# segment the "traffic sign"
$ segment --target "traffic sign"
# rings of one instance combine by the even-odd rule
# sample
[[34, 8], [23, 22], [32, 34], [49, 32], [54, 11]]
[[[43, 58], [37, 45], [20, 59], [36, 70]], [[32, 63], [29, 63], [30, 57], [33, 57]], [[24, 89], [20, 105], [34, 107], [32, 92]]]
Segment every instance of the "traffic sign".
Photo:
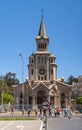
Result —
[[43, 101], [42, 106], [43, 111], [44, 110], [48, 110], [50, 108], [50, 104], [49, 101], [45, 100], [47, 101]]

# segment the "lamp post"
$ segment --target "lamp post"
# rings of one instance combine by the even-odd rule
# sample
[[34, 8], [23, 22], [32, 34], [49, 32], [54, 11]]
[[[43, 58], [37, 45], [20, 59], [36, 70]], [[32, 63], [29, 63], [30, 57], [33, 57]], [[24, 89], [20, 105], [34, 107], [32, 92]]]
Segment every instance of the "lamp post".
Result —
[[1, 100], [2, 108], [2, 113], [4, 111], [3, 104], [3, 89], [2, 91], [2, 102]]
[[24, 62], [22, 54], [20, 52], [19, 56], [21, 57], [22, 63], [22, 115], [24, 115]]
[[5, 83], [4, 78], [3, 76], [0, 76], [0, 80], [2, 85], [1, 88], [1, 104], [2, 112], [4, 112], [4, 106], [3, 108], [4, 102], [4, 96], [3, 98], [5, 84], [4, 81]]

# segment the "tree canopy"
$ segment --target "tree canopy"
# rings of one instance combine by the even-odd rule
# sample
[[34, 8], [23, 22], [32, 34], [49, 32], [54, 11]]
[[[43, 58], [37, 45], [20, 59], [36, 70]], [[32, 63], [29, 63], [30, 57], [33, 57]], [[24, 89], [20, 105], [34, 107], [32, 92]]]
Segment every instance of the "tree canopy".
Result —
[[[14, 101], [14, 97], [10, 94], [5, 94], [7, 93], [3, 94], [3, 104], [8, 104], [8, 103], [12, 104]], [[2, 96], [2, 95], [1, 94], [1, 96]]]
[[76, 103], [78, 104], [82, 104], [82, 96], [78, 97], [77, 96]]
[[[8, 103], [8, 102], [12, 103], [14, 101], [13, 98], [14, 100], [13, 94], [14, 96], [13, 91], [13, 87], [11, 86], [16, 85], [20, 84], [19, 83], [19, 81], [16, 77], [16, 74], [14, 73], [8, 72], [10, 73], [8, 73], [4, 76], [0, 76], [0, 100], [2, 97], [2, 93], [3, 95], [4, 103]], [[1, 99], [0, 102], [1, 104]]]
[[7, 86], [10, 86], [19, 84], [19, 80], [16, 78], [16, 74], [14, 73], [8, 72], [10, 73], [7, 73], [4, 77], [5, 82], [6, 81]]
[[76, 78], [72, 75], [70, 75], [66, 82], [67, 84], [72, 85], [72, 82], [78, 82], [78, 78]]

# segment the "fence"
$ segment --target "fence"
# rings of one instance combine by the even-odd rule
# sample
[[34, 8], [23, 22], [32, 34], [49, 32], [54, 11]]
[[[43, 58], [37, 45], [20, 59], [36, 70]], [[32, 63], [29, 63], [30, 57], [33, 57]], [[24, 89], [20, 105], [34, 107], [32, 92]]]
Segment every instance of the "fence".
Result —
[[[33, 105], [29, 104], [2, 104], [4, 105], [0, 105], [0, 112], [3, 111], [8, 112], [6, 111], [11, 111], [9, 110], [13, 107], [15, 111], [22, 111], [24, 108], [24, 111], [32, 110], [30, 111], [39, 110], [39, 112], [41, 108], [42, 110], [42, 105], [40, 104]], [[57, 107], [59, 106], [50, 106], [51, 109], [55, 109], [53, 108]]]

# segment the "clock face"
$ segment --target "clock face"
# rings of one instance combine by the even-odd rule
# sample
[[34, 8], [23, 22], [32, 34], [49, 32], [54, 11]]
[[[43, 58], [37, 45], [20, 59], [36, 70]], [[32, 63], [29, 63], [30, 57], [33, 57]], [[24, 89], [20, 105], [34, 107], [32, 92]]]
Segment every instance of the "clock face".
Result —
[[39, 73], [40, 75], [44, 75], [46, 72], [45, 68], [43, 66], [39, 68]]

